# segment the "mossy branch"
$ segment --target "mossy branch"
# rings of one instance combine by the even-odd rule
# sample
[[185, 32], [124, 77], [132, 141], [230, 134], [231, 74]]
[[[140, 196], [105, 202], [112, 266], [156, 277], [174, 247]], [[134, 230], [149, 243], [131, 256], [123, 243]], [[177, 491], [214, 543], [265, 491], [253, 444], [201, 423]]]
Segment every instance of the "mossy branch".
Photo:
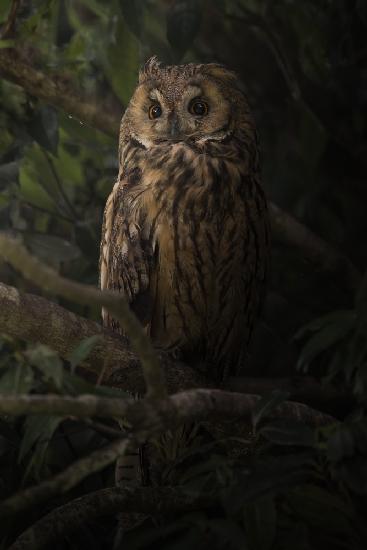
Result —
[[86, 305], [94, 305], [100, 308], [105, 307], [121, 325], [128, 337], [130, 342], [140, 359], [143, 370], [148, 395], [153, 398], [160, 398], [165, 396], [167, 392], [162, 368], [158, 357], [149, 338], [145, 333], [140, 323], [121, 294], [109, 291], [102, 291], [90, 285], [86, 285], [69, 280], [62, 276], [35, 257], [30, 254], [21, 242], [4, 234], [0, 234], [0, 255], [24, 276], [28, 280], [45, 290], [79, 304]]

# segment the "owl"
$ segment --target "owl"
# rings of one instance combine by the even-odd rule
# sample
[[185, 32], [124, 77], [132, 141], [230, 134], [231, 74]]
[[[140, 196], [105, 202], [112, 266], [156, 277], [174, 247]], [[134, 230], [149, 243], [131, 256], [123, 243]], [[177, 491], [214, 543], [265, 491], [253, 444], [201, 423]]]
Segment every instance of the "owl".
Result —
[[[100, 255], [100, 288], [121, 291], [157, 348], [177, 355], [185, 361], [205, 370], [210, 379], [220, 382], [228, 375], [236, 373], [244, 365], [254, 323], [261, 301], [268, 257], [268, 222], [266, 201], [260, 180], [257, 134], [247, 101], [233, 72], [218, 64], [163, 65], [154, 57], [147, 62], [140, 72], [138, 84], [122, 119], [119, 143], [119, 175], [105, 206]], [[119, 324], [104, 310], [104, 325], [120, 332]]]

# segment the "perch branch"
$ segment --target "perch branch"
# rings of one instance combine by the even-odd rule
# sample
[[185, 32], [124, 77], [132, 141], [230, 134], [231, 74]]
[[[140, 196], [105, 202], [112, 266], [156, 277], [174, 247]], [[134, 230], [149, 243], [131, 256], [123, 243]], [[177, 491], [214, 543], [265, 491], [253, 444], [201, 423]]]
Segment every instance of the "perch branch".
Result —
[[113, 136], [117, 135], [122, 114], [109, 111], [105, 107], [101, 107], [101, 103], [92, 102], [86, 96], [72, 88], [71, 86], [62, 75], [51, 75], [31, 66], [28, 59], [23, 59], [22, 54], [13, 49], [0, 49], [0, 76], [22, 87], [31, 95], [49, 104], [93, 128], [98, 129], [107, 134]]
[[163, 371], [150, 339], [145, 333], [140, 323], [122, 295], [116, 292], [102, 291], [90, 285], [86, 285], [71, 281], [61, 276], [53, 269], [49, 267], [28, 252], [26, 248], [17, 240], [0, 233], [0, 255], [16, 269], [20, 271], [24, 277], [46, 290], [82, 305], [88, 305], [93, 304], [100, 308], [105, 307], [120, 323], [127, 335], [132, 346], [140, 358], [146, 384], [147, 392], [151, 397], [159, 398], [166, 396], [166, 388]]
[[208, 497], [201, 495], [191, 495], [187, 493], [182, 493], [179, 489], [163, 487], [147, 487], [134, 489], [108, 488], [97, 491], [78, 498], [52, 511], [37, 522], [20, 535], [16, 541], [10, 546], [8, 550], [37, 550], [44, 548], [70, 534], [85, 523], [99, 517], [123, 512], [127, 513], [158, 514], [171, 515], [183, 512], [217, 506], [219, 502], [214, 496]]
[[[52, 394], [44, 395], [2, 395], [0, 402], [0, 413], [8, 415], [17, 416], [28, 414], [48, 414], [64, 416], [85, 417], [125, 417], [135, 431], [151, 434], [160, 432], [170, 428], [174, 428], [184, 423], [210, 419], [230, 420], [236, 418], [249, 420], [260, 397], [256, 395], [244, 394], [215, 389], [193, 389], [174, 394], [157, 402], [147, 398], [139, 400], [101, 397], [93, 395], [83, 395], [78, 397], [62, 396]], [[321, 425], [335, 421], [333, 418], [300, 403], [286, 401], [272, 410], [271, 416], [275, 418], [287, 418], [291, 417], [315, 426]]]
[[[98, 334], [102, 337], [96, 344], [82, 365], [85, 374], [97, 377], [104, 371], [103, 382], [133, 393], [144, 394], [144, 381], [137, 356], [129, 347], [127, 341], [123, 340], [97, 323], [77, 315], [42, 297], [21, 292], [13, 287], [0, 283], [0, 332], [33, 343], [42, 343], [56, 350], [61, 357], [67, 359], [82, 339]], [[245, 393], [262, 395], [280, 388], [290, 392], [290, 399], [303, 403], [338, 417], [351, 410], [353, 403], [353, 398], [303, 376], [287, 378], [232, 378], [226, 384], [224, 389]], [[174, 393], [179, 390], [207, 386], [207, 381], [199, 372], [188, 365], [176, 362], [166, 357], [161, 357], [169, 392]]]
[[[67, 359], [82, 340], [97, 334], [101, 337], [91, 351], [88, 357], [81, 365], [84, 374], [95, 379], [104, 373], [103, 383], [116, 386], [132, 393], [144, 394], [144, 380], [137, 355], [130, 349], [127, 342], [99, 324], [78, 315], [43, 297], [21, 292], [13, 287], [0, 283], [0, 332], [31, 343], [41, 343], [53, 348], [62, 358]], [[181, 364], [162, 356], [162, 364], [165, 372], [168, 388], [171, 393], [181, 389], [206, 385], [202, 375], [185, 364], [183, 369]]]

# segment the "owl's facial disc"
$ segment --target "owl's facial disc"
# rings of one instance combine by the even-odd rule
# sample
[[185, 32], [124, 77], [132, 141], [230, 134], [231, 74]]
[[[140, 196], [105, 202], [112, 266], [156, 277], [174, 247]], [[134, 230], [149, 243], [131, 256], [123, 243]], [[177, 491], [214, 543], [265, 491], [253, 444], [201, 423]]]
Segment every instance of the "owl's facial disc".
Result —
[[130, 103], [129, 110], [132, 129], [139, 128], [138, 135], [133, 131], [133, 137], [139, 141], [144, 147], [149, 148], [158, 144], [166, 143], [188, 142], [192, 141], [202, 143], [209, 141], [220, 141], [232, 134], [231, 114], [232, 114], [231, 104], [215, 81], [205, 80], [198, 78], [190, 82], [182, 84], [174, 82], [169, 86], [160, 85], [156, 82], [148, 82], [138, 87]]

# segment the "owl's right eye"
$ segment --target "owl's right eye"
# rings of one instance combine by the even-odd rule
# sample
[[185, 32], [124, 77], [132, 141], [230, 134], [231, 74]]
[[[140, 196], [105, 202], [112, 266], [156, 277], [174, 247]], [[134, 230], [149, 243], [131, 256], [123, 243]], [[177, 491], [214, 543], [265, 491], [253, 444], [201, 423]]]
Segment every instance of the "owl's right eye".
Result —
[[154, 119], [159, 118], [162, 114], [162, 109], [160, 105], [161, 104], [155, 103], [149, 107], [149, 117], [150, 119]]

